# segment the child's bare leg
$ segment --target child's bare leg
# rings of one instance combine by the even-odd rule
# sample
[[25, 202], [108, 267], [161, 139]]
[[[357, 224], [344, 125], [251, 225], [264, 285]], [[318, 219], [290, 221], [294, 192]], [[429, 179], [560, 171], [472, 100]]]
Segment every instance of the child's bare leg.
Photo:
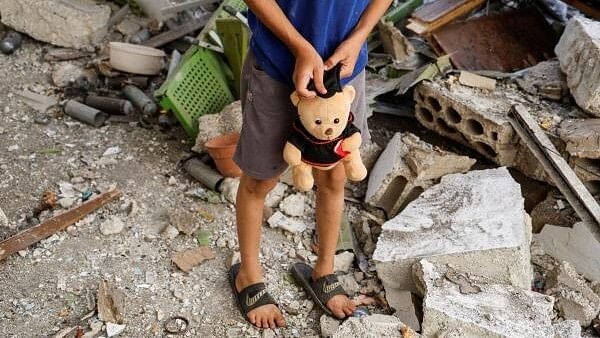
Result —
[[[326, 171], [316, 170], [315, 175], [317, 187], [316, 212], [316, 217], [319, 245], [318, 257], [312, 277], [315, 279], [325, 275], [333, 273], [335, 252], [337, 243], [344, 204], [344, 197], [345, 175], [344, 166], [340, 163], [336, 167]], [[345, 295], [336, 295], [329, 300], [326, 305], [333, 313], [337, 318], [343, 318], [352, 314], [355, 310], [355, 306], [351, 300]]]
[[[268, 193], [277, 183], [277, 178], [266, 180], [259, 180], [243, 175], [238, 189], [236, 205], [237, 230], [241, 259], [241, 267], [235, 283], [239, 292], [250, 285], [263, 281], [259, 260], [260, 241], [264, 202], [265, 198]], [[272, 304], [268, 304], [257, 308], [249, 312], [248, 315], [250, 322], [260, 328], [273, 328], [286, 325], [282, 315], [278, 307]]]

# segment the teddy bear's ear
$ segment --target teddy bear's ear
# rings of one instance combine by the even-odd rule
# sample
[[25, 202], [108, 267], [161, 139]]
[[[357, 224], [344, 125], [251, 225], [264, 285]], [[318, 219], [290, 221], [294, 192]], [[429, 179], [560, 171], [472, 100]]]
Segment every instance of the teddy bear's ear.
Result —
[[343, 93], [347, 98], [349, 102], [352, 102], [354, 100], [356, 91], [355, 90], [353, 86], [349, 85], [348, 85], [343, 88]]
[[290, 98], [294, 106], [298, 106], [298, 104], [300, 100], [300, 98], [297, 92], [295, 90], [290, 96]]

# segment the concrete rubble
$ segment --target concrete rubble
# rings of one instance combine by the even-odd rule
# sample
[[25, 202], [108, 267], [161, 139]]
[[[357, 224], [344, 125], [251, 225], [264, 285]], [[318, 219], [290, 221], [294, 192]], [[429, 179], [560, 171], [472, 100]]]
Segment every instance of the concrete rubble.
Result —
[[467, 172], [476, 161], [466, 156], [460, 156], [434, 147], [421, 140], [415, 135], [398, 133], [390, 140], [385, 150], [381, 153], [370, 174], [365, 200], [369, 204], [384, 209], [389, 216], [394, 216], [408, 204], [416, 198], [426, 189], [433, 185], [437, 179], [447, 174]]
[[286, 197], [280, 202], [279, 207], [281, 211], [289, 216], [295, 217], [299, 217], [304, 215], [307, 208], [307, 199], [305, 195], [300, 193], [296, 193]]
[[548, 194], [546, 198], [531, 210], [530, 214], [532, 221], [532, 227], [533, 233], [538, 233], [548, 224], [567, 227], [573, 226], [578, 220], [577, 216], [574, 211], [565, 199], [559, 199], [553, 194]]
[[560, 62], [561, 68], [566, 75], [568, 86], [572, 95], [579, 106], [590, 113], [596, 116], [600, 116], [600, 72], [597, 71], [600, 69], [600, 22], [582, 17], [573, 17], [569, 21], [558, 43], [555, 48], [555, 52]]
[[384, 337], [395, 338], [402, 337], [407, 338], [412, 337], [416, 338], [421, 336], [410, 329], [397, 318], [393, 316], [378, 314], [374, 314], [357, 318], [358, 317], [351, 317], [342, 323], [337, 330], [332, 336], [334, 338], [380, 338]]
[[600, 159], [600, 119], [578, 119], [576, 120], [566, 120], [562, 122], [560, 130], [560, 137], [566, 144], [566, 149], [571, 156], [593, 159]]
[[541, 62], [536, 65], [526, 69], [524, 76], [515, 80], [521, 88], [530, 94], [539, 95], [548, 99], [559, 101], [568, 94], [568, 89], [565, 75], [561, 71], [559, 61], [557, 59]]
[[555, 332], [554, 338], [582, 338], [582, 330], [580, 325], [578, 321], [574, 320], [565, 320], [560, 322], [553, 325]]
[[390, 307], [396, 311], [392, 314], [399, 318], [404, 323], [414, 330], [417, 331], [421, 331], [421, 327], [419, 319], [417, 316], [417, 310], [414, 302], [412, 293], [410, 291], [400, 290], [392, 288], [388, 288], [386, 291], [386, 299]]
[[224, 107], [220, 113], [202, 115], [198, 120], [198, 133], [195, 144], [195, 146], [191, 149], [196, 152], [201, 153], [206, 150], [204, 146], [205, 142], [220, 135], [232, 133], [241, 131], [242, 123], [242, 111], [241, 102], [238, 100]]
[[0, 15], [4, 24], [16, 30], [27, 34], [35, 39], [60, 46], [93, 51], [107, 33], [107, 23], [111, 13], [110, 6], [100, 5], [90, 0], [0, 0]]
[[579, 222], [574, 225], [573, 228], [548, 225], [544, 227], [541, 233], [534, 235], [535, 242], [540, 243], [545, 253], [560, 261], [566, 261], [573, 265], [577, 271], [590, 280], [600, 280], [600, 255], [597, 254], [600, 252], [600, 244], [593, 237], [584, 223]]
[[289, 217], [277, 210], [267, 221], [267, 222], [271, 228], [280, 228], [291, 233], [300, 233], [306, 230], [307, 226], [305, 223], [295, 218]]
[[562, 317], [566, 319], [577, 320], [581, 326], [589, 326], [595, 318], [597, 318], [600, 311], [600, 295], [596, 294], [581, 275], [567, 262], [563, 262], [549, 272], [547, 277], [546, 284], [545, 293], [556, 297], [556, 307]]
[[474, 291], [464, 292], [461, 286], [447, 278], [448, 272], [452, 271], [447, 266], [434, 264], [424, 259], [415, 264], [415, 279], [424, 293], [422, 333], [425, 337], [515, 337], [537, 337], [541, 338], [554, 337], [555, 330], [552, 324], [554, 297], [508, 285], [497, 284], [484, 281], [487, 277], [478, 277], [462, 271], [457, 273], [478, 288]]
[[8, 227], [9, 225], [9, 220], [8, 218], [2, 209], [0, 207], [0, 227]]
[[531, 278], [530, 251], [531, 231], [530, 220], [524, 210], [524, 202], [519, 185], [513, 179], [506, 168], [499, 168], [444, 176], [439, 184], [427, 190], [417, 199], [411, 203], [396, 217], [383, 224], [381, 233], [373, 257], [375, 261], [379, 278], [383, 281], [385, 289], [393, 288], [411, 291], [417, 291], [411, 276], [412, 265], [421, 259], [426, 258], [435, 264], [450, 264], [476, 275], [485, 275], [495, 282], [509, 284], [522, 288], [529, 288]]

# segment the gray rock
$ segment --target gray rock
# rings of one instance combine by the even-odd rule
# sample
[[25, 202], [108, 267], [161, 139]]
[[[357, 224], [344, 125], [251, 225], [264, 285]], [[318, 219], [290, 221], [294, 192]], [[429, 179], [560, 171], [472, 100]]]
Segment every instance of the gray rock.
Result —
[[334, 271], [337, 272], [341, 272], [348, 273], [348, 272], [352, 266], [355, 257], [353, 253], [348, 251], [345, 251], [335, 255], [334, 262]]
[[278, 182], [274, 188], [268, 193], [265, 199], [265, 206], [271, 208], [273, 208], [279, 205], [279, 204], [283, 198], [288, 187], [285, 183]]
[[414, 330], [419, 332], [421, 329], [420, 323], [416, 313], [416, 310], [411, 291], [388, 288], [385, 292], [386, 299], [390, 307], [396, 311], [392, 314], [399, 318], [404, 323]]
[[340, 324], [340, 321], [336, 319], [325, 314], [320, 317], [320, 321], [321, 337], [326, 338], [331, 338], [336, 332], [337, 331]]
[[171, 240], [175, 239], [179, 234], [179, 230], [174, 226], [170, 224], [165, 227], [166, 228], [162, 231], [161, 235], [163, 238]]
[[553, 325], [554, 326], [555, 334], [554, 338], [582, 338], [582, 330], [579, 322], [575, 320], [565, 320], [560, 322]]
[[348, 274], [344, 275], [338, 276], [339, 281], [341, 282], [342, 286], [347, 293], [351, 296], [353, 296], [357, 293], [358, 293], [360, 289], [360, 285], [357, 282], [353, 275], [354, 274]]
[[290, 216], [294, 216], [298, 217], [303, 216], [307, 208], [307, 200], [305, 196], [301, 193], [297, 193], [286, 197], [279, 205], [280, 210]]
[[[406, 330], [406, 326], [396, 317], [387, 315], [377, 314], [356, 318], [358, 317], [351, 317], [344, 322], [338, 329], [332, 337], [335, 338], [381, 338], [386, 337], [393, 338], [403, 337], [403, 330]], [[413, 337], [419, 336], [415, 333], [414, 333]]]
[[554, 100], [560, 100], [568, 94], [568, 89], [565, 75], [561, 71], [558, 60], [551, 60], [538, 63], [525, 71], [527, 71], [523, 77], [516, 80], [521, 88], [531, 94], [539, 95], [546, 98]]
[[100, 5], [90, 0], [0, 0], [0, 13], [4, 24], [18, 31], [23, 32], [38, 40], [61, 46], [93, 51], [107, 33], [107, 23], [111, 13], [110, 6]]
[[233, 178], [227, 177], [222, 181], [220, 189], [221, 189], [223, 197], [228, 201], [233, 204], [237, 203], [236, 202], [238, 187], [239, 189], [240, 179], [238, 178]]
[[205, 142], [211, 139], [222, 135], [241, 131], [242, 123], [242, 118], [241, 103], [239, 100], [227, 105], [219, 114], [208, 114], [201, 116], [198, 120], [199, 128], [199, 132], [197, 136], [195, 146], [191, 149], [196, 152], [201, 153], [206, 150], [204, 146]]
[[119, 335], [125, 330], [126, 326], [127, 325], [121, 325], [109, 322], [106, 323], [106, 328], [107, 336], [110, 337], [114, 337]]
[[2, 209], [0, 207], [0, 227], [8, 227], [9, 225], [9, 220], [8, 218]]
[[102, 234], [107, 236], [109, 235], [118, 234], [122, 232], [125, 227], [125, 225], [123, 221], [119, 218], [115, 216], [114, 216], [109, 219], [101, 223], [99, 227]]
[[304, 222], [291, 218], [285, 215], [281, 212], [277, 210], [266, 222], [273, 228], [280, 228], [286, 231], [293, 233], [300, 233], [306, 230], [307, 226]]

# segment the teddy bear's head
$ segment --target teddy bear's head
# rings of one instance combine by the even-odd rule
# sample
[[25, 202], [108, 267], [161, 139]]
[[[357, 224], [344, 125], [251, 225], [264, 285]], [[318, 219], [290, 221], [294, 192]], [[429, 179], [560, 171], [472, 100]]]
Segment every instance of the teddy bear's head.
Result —
[[294, 91], [291, 95], [291, 101], [297, 108], [300, 120], [302, 124], [309, 133], [316, 138], [322, 140], [329, 140], [334, 139], [340, 136], [345, 128], [348, 122], [351, 106], [355, 96], [355, 89], [349, 85], [344, 87], [341, 92], [336, 92], [333, 96], [326, 98], [317, 96], [313, 98], [302, 98]]

